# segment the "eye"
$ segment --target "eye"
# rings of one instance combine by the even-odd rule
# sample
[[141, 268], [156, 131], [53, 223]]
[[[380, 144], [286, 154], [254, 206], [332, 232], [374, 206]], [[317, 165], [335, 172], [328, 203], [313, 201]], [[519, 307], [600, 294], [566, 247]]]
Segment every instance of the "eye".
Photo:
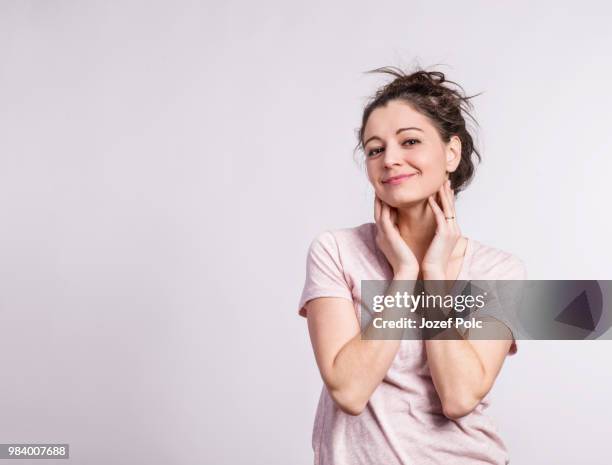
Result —
[[380, 153], [381, 150], [382, 152], [382, 148], [375, 148], [377, 149], [372, 149], [367, 152], [367, 156], [370, 157], [379, 153]]
[[[420, 143], [420, 140], [411, 138], [404, 141], [402, 145], [406, 146], [404, 145], [412, 146], [417, 144]], [[376, 148], [368, 151], [367, 154], [368, 158], [378, 154], [379, 153], [384, 149], [382, 148]]]

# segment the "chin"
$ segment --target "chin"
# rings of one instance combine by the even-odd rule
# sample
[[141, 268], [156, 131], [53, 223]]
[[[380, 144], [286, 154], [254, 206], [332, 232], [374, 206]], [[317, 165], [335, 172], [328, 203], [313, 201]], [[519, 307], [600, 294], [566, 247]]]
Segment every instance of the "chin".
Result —
[[381, 199], [391, 206], [395, 208], [416, 204], [427, 200], [427, 196], [424, 196], [421, 192], [408, 191], [404, 192], [396, 192], [391, 195], [388, 194], [383, 196], [379, 195]]

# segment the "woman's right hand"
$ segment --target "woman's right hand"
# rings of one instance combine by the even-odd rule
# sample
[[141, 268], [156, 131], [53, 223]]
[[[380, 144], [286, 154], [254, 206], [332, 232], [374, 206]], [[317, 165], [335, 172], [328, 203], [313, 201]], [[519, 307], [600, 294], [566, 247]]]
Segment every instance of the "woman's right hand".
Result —
[[382, 251], [391, 265], [393, 269], [395, 277], [400, 277], [404, 279], [416, 279], [419, 271], [419, 262], [408, 245], [403, 239], [396, 224], [397, 220], [397, 209], [388, 205], [375, 195], [375, 218], [377, 230], [376, 237], [376, 244]]

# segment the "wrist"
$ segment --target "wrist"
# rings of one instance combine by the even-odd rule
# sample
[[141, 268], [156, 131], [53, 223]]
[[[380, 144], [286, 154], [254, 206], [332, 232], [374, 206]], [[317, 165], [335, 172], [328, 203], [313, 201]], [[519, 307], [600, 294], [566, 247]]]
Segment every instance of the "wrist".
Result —
[[440, 268], [423, 268], [423, 279], [426, 280], [445, 280], [446, 278], [444, 270]]
[[412, 280], [416, 281], [418, 277], [419, 271], [418, 269], [400, 269], [394, 272], [394, 280]]

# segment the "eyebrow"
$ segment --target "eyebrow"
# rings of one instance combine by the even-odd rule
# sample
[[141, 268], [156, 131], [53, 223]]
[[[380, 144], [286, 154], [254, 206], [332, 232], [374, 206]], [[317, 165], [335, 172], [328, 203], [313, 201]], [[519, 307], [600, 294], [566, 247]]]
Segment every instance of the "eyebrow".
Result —
[[[396, 131], [396, 135], [398, 135], [400, 132], [413, 129], [413, 130], [417, 130], [423, 132], [425, 132], [423, 130], [417, 127], [407, 127], [405, 128], [401, 128]], [[383, 140], [379, 137], [377, 136], [373, 136], [368, 139], [368, 140], [364, 142], [364, 146], [368, 144], [368, 142], [374, 139]]]

